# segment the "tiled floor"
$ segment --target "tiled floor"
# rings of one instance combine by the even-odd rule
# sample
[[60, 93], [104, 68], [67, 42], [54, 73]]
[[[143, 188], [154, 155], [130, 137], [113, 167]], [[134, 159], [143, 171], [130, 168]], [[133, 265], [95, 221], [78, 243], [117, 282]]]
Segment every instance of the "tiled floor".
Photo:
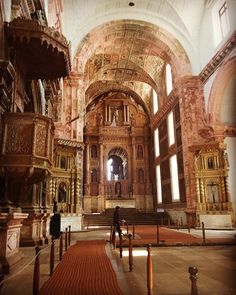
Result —
[[[219, 245], [217, 246], [189, 246], [173, 247], [175, 246], [155, 247], [151, 247], [153, 266], [153, 295], [190, 295], [191, 285], [188, 270], [189, 266], [196, 266], [198, 269], [198, 278], [197, 283], [199, 295], [231, 295], [236, 294], [236, 282], [235, 278], [236, 268], [236, 245]], [[133, 247], [133, 261], [134, 267], [132, 272], [129, 272], [129, 261], [127, 248], [123, 250], [123, 258], [119, 259], [119, 249], [116, 250], [107, 242], [106, 250], [117, 276], [118, 282], [124, 294], [125, 295], [142, 295], [147, 294], [147, 281], [146, 277], [147, 251], [146, 247]], [[13, 268], [10, 275], [6, 276], [0, 295], [7, 295], [15, 294], [20, 295], [31, 295], [32, 291], [34, 248], [21, 248], [25, 256], [19, 265]], [[109, 240], [109, 229], [86, 231], [78, 233], [72, 233], [72, 245], [78, 240], [87, 240], [102, 239]], [[49, 259], [50, 247], [45, 246], [44, 250], [40, 256], [41, 268], [40, 284], [42, 285], [49, 277]], [[231, 238], [235, 237], [236, 231], [206, 231], [206, 235], [212, 239], [219, 237]], [[59, 261], [59, 242], [57, 239], [55, 250], [56, 265]], [[190, 233], [196, 236], [201, 235], [201, 231], [193, 231]], [[21, 269], [21, 273], [16, 273]]]

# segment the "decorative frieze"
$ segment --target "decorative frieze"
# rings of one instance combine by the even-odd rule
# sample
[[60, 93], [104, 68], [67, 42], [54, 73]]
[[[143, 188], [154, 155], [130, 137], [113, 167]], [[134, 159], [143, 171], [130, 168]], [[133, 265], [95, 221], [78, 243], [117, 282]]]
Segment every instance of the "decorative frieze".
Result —
[[230, 36], [228, 40], [224, 45], [214, 56], [210, 61], [203, 69], [199, 75], [200, 80], [204, 83], [209, 79], [209, 78], [216, 70], [224, 60], [226, 56], [228, 56], [235, 47], [236, 43], [236, 31], [234, 31], [234, 33]]
[[84, 143], [80, 142], [67, 139], [57, 138], [56, 137], [55, 142], [57, 145], [66, 146], [74, 148], [82, 149], [83, 151], [84, 147]]

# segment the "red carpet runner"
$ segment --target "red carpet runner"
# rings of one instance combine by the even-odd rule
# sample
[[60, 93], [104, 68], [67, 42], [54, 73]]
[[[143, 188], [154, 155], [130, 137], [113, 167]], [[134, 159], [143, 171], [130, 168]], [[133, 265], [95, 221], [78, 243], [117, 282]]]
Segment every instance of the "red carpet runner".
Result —
[[66, 253], [65, 253], [61, 262], [56, 268], [53, 274], [47, 282], [42, 287], [40, 291], [40, 295], [123, 295], [123, 294], [118, 285], [115, 273], [113, 269], [110, 261], [105, 252], [105, 241], [97, 240], [91, 241], [80, 241], [75, 245], [71, 246]]

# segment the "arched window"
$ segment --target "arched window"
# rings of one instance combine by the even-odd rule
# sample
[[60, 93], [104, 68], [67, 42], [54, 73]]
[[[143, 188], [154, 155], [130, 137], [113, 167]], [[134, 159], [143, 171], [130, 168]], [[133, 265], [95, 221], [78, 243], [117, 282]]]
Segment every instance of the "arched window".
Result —
[[180, 197], [179, 186], [178, 169], [177, 158], [176, 154], [170, 157], [170, 162], [171, 178], [171, 182], [172, 200], [175, 201], [179, 201]]
[[212, 20], [214, 33], [213, 31], [214, 39], [215, 46], [216, 46], [225, 38], [230, 31], [230, 25], [228, 13], [228, 9], [227, 4], [225, 0], [220, 0], [216, 2], [212, 9]]
[[166, 64], [166, 72], [165, 70], [166, 78], [165, 76], [166, 80], [166, 87], [167, 95], [169, 95], [169, 94], [172, 90], [173, 87], [172, 82], [172, 75], [171, 68], [169, 64]]
[[173, 111], [171, 111], [168, 115], [168, 136], [169, 146], [170, 146], [175, 143], [174, 125], [174, 118]]
[[158, 110], [158, 96], [155, 90], [153, 90], [153, 113], [155, 114]]
[[160, 165], [157, 165], [156, 168], [156, 177], [157, 193], [157, 201], [158, 203], [162, 203], [162, 189], [161, 178]]
[[154, 132], [154, 139], [155, 153], [155, 157], [158, 157], [160, 155], [159, 140], [159, 131], [157, 127]]

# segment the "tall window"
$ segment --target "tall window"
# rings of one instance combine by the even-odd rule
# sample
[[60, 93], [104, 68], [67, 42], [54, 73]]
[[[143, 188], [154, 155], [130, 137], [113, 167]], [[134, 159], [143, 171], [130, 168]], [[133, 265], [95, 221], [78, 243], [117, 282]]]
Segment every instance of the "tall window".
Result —
[[171, 68], [169, 64], [166, 64], [166, 87], [167, 95], [169, 95], [169, 94], [172, 90], [172, 75]]
[[159, 132], [157, 127], [154, 132], [154, 139], [155, 153], [155, 157], [158, 157], [160, 155], [159, 140]]
[[155, 90], [153, 90], [153, 109], [154, 115], [158, 110], [158, 96]]
[[158, 203], [162, 203], [162, 193], [161, 180], [160, 165], [157, 165], [156, 168], [156, 176], [157, 192], [157, 201]]
[[220, 24], [222, 37], [223, 39], [226, 36], [229, 31], [229, 26], [228, 13], [227, 6], [226, 2], [224, 2], [221, 8], [220, 8], [218, 13], [219, 13]]
[[217, 46], [229, 32], [230, 30], [230, 26], [229, 21], [227, 4], [225, 0], [218, 0], [214, 6], [212, 10], [212, 21], [214, 32], [214, 38], [215, 46]]
[[171, 181], [172, 199], [174, 201], [178, 201], [180, 199], [179, 188], [178, 172], [177, 157], [178, 156], [174, 155], [170, 157], [170, 163], [171, 177]]
[[173, 112], [171, 111], [168, 116], [168, 134], [169, 146], [170, 146], [175, 143], [174, 128], [174, 123]]
[[113, 159], [109, 159], [107, 162], [107, 177], [108, 181], [112, 179], [113, 167], [112, 163], [113, 165]]

